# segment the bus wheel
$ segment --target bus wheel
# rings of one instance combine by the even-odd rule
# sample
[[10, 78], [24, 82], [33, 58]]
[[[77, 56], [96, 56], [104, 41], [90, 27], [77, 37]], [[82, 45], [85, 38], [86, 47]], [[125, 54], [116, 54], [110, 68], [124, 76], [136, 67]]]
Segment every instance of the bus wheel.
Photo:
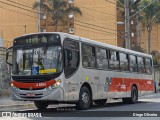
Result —
[[40, 110], [43, 110], [47, 108], [49, 104], [47, 103], [49, 102], [41, 101], [34, 101], [35, 106]]
[[137, 102], [138, 98], [138, 92], [135, 86], [133, 86], [131, 92], [131, 97], [129, 98], [122, 98], [123, 103], [129, 103], [133, 104]]
[[83, 86], [80, 91], [79, 98], [79, 99], [76, 105], [77, 109], [81, 110], [85, 110], [90, 108], [92, 100], [91, 99], [91, 94], [89, 90], [86, 86]]
[[137, 102], [138, 98], [138, 92], [136, 87], [134, 86], [133, 85], [131, 92], [131, 98], [129, 99], [130, 103], [134, 104], [135, 103]]
[[107, 99], [102, 99], [100, 100], [96, 100], [93, 102], [97, 105], [104, 105], [107, 101]]

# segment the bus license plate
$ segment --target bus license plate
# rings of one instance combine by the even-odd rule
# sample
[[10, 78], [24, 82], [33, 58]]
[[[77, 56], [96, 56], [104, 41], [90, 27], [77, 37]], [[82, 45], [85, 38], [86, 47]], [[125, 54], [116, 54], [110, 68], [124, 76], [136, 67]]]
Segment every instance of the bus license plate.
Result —
[[29, 97], [34, 97], [36, 95], [33, 93], [27, 93], [26, 96]]

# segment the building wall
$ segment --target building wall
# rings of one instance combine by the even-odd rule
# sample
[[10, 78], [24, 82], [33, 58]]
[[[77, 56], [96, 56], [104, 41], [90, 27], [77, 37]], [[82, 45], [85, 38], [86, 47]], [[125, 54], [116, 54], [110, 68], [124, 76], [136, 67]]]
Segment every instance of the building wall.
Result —
[[[28, 0], [30, 1], [24, 0], [13, 0], [11, 1], [4, 1], [0, 2], [0, 35], [3, 39], [3, 46], [6, 47], [10, 47], [12, 44], [13, 38], [14, 38], [21, 35], [30, 33], [37, 32], [37, 16], [36, 11], [32, 9], [32, 7], [33, 3], [37, 0]], [[24, 10], [25, 9], [27, 10]]]
[[[70, 6], [75, 6], [79, 7], [82, 12], [82, 16], [78, 14], [74, 14], [74, 17], [69, 18], [69, 16], [66, 16], [67, 21], [68, 19], [68, 23], [66, 26], [62, 26], [64, 25], [60, 23], [58, 25], [58, 31], [63, 32], [65, 32], [83, 37], [98, 41], [114, 45], [118, 46], [117, 45], [117, 27], [116, 22], [117, 24], [117, 19], [116, 0], [66, 0], [68, 1]], [[41, 29], [42, 33], [44, 31], [50, 32], [54, 31], [54, 24], [49, 24], [52, 20], [48, 14], [46, 15], [41, 14]], [[70, 3], [70, 1], [73, 1], [73, 3]], [[45, 0], [46, 2], [49, 0]], [[45, 16], [47, 17], [42, 17]]]
[[[153, 25], [151, 33], [151, 51], [159, 51], [160, 53], [160, 25]], [[141, 46], [145, 51], [146, 52], [147, 51], [148, 37], [148, 33], [146, 28], [144, 29], [141, 29]], [[142, 28], [142, 26], [140, 27]]]
[[74, 34], [79, 36], [91, 39], [109, 44], [116, 45], [117, 47], [117, 19], [116, 0], [74, 0], [74, 5], [80, 8], [82, 12], [83, 15], [81, 16], [77, 14], [75, 15], [74, 22]]

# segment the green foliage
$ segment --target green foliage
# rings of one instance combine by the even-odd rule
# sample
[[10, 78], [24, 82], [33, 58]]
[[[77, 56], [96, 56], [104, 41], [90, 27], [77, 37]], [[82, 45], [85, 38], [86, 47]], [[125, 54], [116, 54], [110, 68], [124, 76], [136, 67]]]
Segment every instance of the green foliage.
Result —
[[139, 19], [142, 23], [144, 27], [145, 25], [148, 29], [149, 26], [152, 27], [152, 24], [155, 23], [159, 24], [160, 22], [159, 20], [160, 16], [160, 3], [156, 0], [153, 2], [153, 0], [144, 0], [140, 2], [138, 6], [139, 10], [143, 9], [140, 14], [140, 17]]
[[160, 52], [156, 51], [152, 51], [151, 54], [153, 57], [153, 64], [156, 65], [160, 65]]
[[35, 2], [33, 5], [33, 9], [35, 9], [39, 10], [40, 7], [42, 12], [43, 11], [46, 12], [47, 10], [47, 13], [51, 15], [54, 23], [55, 29], [53, 30], [57, 31], [57, 27], [59, 22], [66, 23], [67, 18], [66, 20], [66, 18], [70, 12], [76, 13], [82, 15], [82, 13], [80, 9], [81, 8], [79, 8], [75, 6], [71, 6], [67, 4], [69, 3], [65, 0], [48, 0], [47, 4], [45, 1], [44, 3], [44, 0], [39, 1], [41, 2]]
[[144, 53], [143, 47], [142, 49], [141, 47], [136, 45], [137, 46], [132, 47], [132, 50]]

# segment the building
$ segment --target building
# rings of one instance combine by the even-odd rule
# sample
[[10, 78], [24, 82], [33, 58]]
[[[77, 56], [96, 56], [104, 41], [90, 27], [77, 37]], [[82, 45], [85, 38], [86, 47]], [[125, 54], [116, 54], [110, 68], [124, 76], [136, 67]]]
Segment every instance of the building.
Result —
[[[150, 48], [151, 52], [154, 51], [156, 51], [160, 52], [160, 25], [154, 25], [152, 26], [151, 37], [151, 42], [150, 40], [151, 50]], [[142, 26], [141, 31], [141, 40], [140, 44], [141, 42], [141, 47], [146, 51], [147, 50], [148, 38], [148, 32], [146, 26], [144, 29]]]
[[[12, 46], [13, 38], [14, 38], [21, 35], [30, 33], [37, 32], [37, 19], [37, 14], [36, 10], [34, 10], [33, 11], [32, 6], [35, 1], [36, 0], [8, 0], [4, 1], [0, 1], [0, 16], [1, 14], [0, 21], [0, 46], [4, 47], [8, 47]], [[3, 46], [1, 42], [1, 41], [3, 41]]]
[[[80, 14], [76, 14], [70, 13], [69, 16], [65, 19], [68, 19], [68, 23], [65, 27], [61, 24], [59, 24], [58, 29], [58, 31], [66, 32], [72, 34], [87, 38], [98, 41], [114, 45], [118, 46], [117, 45], [117, 24], [116, 26], [117, 21], [116, 4], [116, 0], [67, 0], [69, 4], [70, 5], [79, 7], [82, 12], [82, 16], [78, 15]], [[40, 30], [43, 32], [50, 32], [54, 31], [54, 25], [52, 21], [51, 16], [43, 12], [41, 12], [40, 21]], [[48, 1], [46, 0], [45, 0], [46, 2]]]

